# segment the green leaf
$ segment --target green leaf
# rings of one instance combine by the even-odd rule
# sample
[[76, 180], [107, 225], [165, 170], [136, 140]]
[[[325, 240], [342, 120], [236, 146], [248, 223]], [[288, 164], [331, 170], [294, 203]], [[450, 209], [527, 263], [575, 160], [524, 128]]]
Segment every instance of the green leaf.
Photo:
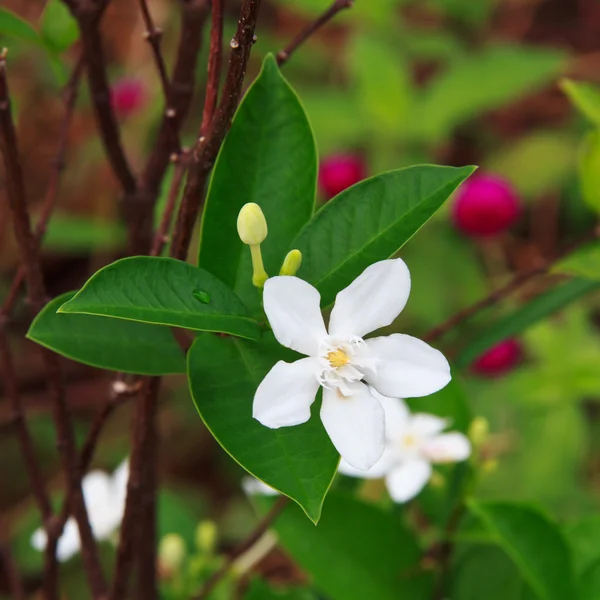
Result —
[[121, 223], [101, 219], [80, 217], [63, 214], [55, 214], [49, 222], [44, 240], [44, 248], [63, 253], [76, 253], [85, 254], [95, 251], [104, 251], [122, 248], [126, 239], [126, 230]]
[[583, 279], [574, 279], [540, 295], [533, 300], [515, 311], [500, 319], [488, 329], [479, 334], [477, 338], [461, 352], [455, 362], [457, 367], [463, 368], [469, 365], [484, 352], [496, 344], [511, 336], [521, 333], [535, 323], [549, 316], [589, 293], [600, 288], [600, 282], [591, 281]]
[[590, 121], [595, 125], [600, 126], [600, 87], [587, 82], [578, 82], [565, 78], [560, 81], [560, 86], [563, 91], [577, 110]]
[[569, 274], [591, 280], [600, 281], [600, 243], [594, 242], [583, 247], [577, 250], [558, 262], [552, 269], [553, 272]]
[[376, 261], [389, 258], [411, 238], [439, 208], [465, 179], [474, 171], [474, 167], [457, 168], [422, 165], [390, 172], [365, 180], [344, 191], [326, 204], [302, 230], [290, 247], [300, 248], [303, 254], [303, 261], [299, 276], [316, 286], [322, 295], [323, 306], [330, 304], [338, 291], [349, 284], [368, 266]]
[[600, 559], [590, 566], [583, 574], [579, 583], [579, 595], [577, 596], [578, 600], [598, 600], [600, 597]]
[[262, 580], [256, 578], [250, 585], [243, 600], [316, 600], [316, 596], [311, 591], [306, 589], [296, 588], [281, 590], [272, 588]]
[[364, 600], [368, 599], [387, 600], [414, 600], [430, 597], [430, 577], [420, 570], [419, 564], [422, 554], [414, 538], [397, 516], [351, 497], [332, 492], [326, 500], [322, 518], [317, 527], [306, 521], [299, 509], [291, 504], [287, 506], [277, 520], [274, 526], [281, 544], [292, 557], [312, 578], [316, 587], [333, 600]]
[[60, 0], [49, 0], [45, 7], [41, 17], [40, 28], [42, 37], [51, 50], [59, 53], [63, 52], [72, 46], [79, 37], [79, 29], [76, 21], [65, 4]]
[[575, 572], [580, 575], [595, 565], [600, 559], [600, 515], [597, 514], [585, 517], [569, 525], [564, 528], [564, 533], [570, 545], [573, 556], [575, 568]]
[[270, 368], [279, 360], [295, 360], [294, 354], [282, 348], [271, 335], [265, 335], [261, 343], [256, 343], [204, 334], [198, 336], [188, 354], [188, 373], [192, 397], [201, 416], [209, 430], [226, 451], [243, 467], [252, 474], [297, 502], [313, 522], [319, 521], [323, 500], [336, 472], [339, 458], [324, 429], [318, 415], [319, 402], [315, 402], [311, 419], [306, 423], [298, 426], [269, 429], [252, 418], [252, 404], [256, 389]]
[[582, 197], [586, 204], [598, 214], [600, 211], [600, 130], [595, 130], [588, 133], [582, 142], [580, 150], [578, 167], [580, 188]]
[[31, 24], [11, 11], [4, 8], [0, 8], [0, 36], [4, 36], [38, 44], [40, 43], [39, 34]]
[[418, 109], [410, 121], [414, 124], [414, 133], [421, 138], [431, 140], [448, 135], [455, 126], [482, 113], [502, 106], [553, 81], [563, 65], [565, 55], [554, 50], [533, 47], [496, 45], [487, 47], [482, 51], [470, 54], [460, 61], [455, 61], [446, 72], [434, 79], [432, 84], [426, 89], [416, 105]]
[[179, 327], [201, 331], [216, 331], [253, 339], [261, 337], [257, 322], [249, 318], [243, 304], [230, 289], [210, 273], [181, 261], [169, 258], [139, 256], [121, 259], [95, 273], [71, 301], [62, 306], [59, 312], [110, 316], [114, 318]]
[[185, 372], [185, 356], [174, 338], [169, 328], [97, 316], [57, 313], [58, 308], [73, 297], [76, 292], [70, 292], [51, 300], [35, 318], [27, 334], [28, 338], [62, 355], [82, 363], [101, 368], [128, 373], [147, 375], [164, 375]]
[[479, 503], [472, 501], [469, 505], [471, 510], [485, 525], [489, 532], [512, 560], [523, 578], [541, 600], [564, 600], [568, 598], [575, 598], [574, 581], [572, 562], [568, 547], [556, 526], [538, 510], [526, 505], [497, 502]]
[[317, 156], [312, 131], [304, 110], [296, 94], [281, 74], [273, 58], [270, 54], [265, 60], [261, 72], [246, 94], [236, 114], [231, 129], [219, 154], [212, 176], [203, 217], [199, 257], [199, 266], [216, 275], [236, 292], [252, 310], [259, 310], [261, 294], [251, 283], [252, 271], [249, 248], [239, 240], [236, 225], [238, 212], [245, 203], [254, 202], [261, 206], [269, 225], [269, 235], [261, 246], [267, 274], [277, 275], [293, 238], [313, 214], [316, 190]]

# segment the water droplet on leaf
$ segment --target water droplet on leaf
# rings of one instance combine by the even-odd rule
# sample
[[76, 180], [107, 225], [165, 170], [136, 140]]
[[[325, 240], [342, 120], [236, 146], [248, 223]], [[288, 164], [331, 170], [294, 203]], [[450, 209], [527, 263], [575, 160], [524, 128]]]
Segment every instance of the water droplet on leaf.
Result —
[[201, 290], [194, 290], [193, 293], [194, 297], [198, 300], [204, 304], [208, 304], [211, 300], [211, 297], [209, 293], [205, 291]]

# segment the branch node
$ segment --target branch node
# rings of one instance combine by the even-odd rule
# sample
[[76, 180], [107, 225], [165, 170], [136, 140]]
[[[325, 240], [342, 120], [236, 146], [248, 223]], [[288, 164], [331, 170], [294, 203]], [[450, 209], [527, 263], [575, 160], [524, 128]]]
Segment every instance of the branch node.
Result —
[[175, 117], [177, 113], [175, 109], [173, 108], [167, 108], [165, 112], [165, 116], [170, 119], [175, 118]]
[[234, 38], [232, 38], [229, 45], [232, 49], [236, 49], [239, 48], [240, 45], [238, 41]]

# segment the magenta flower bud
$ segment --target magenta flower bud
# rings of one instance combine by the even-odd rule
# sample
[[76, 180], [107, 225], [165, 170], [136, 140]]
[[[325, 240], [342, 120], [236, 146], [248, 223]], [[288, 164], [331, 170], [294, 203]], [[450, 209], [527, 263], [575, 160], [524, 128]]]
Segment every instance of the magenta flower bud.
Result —
[[513, 225], [520, 216], [521, 208], [517, 193], [508, 181], [496, 175], [484, 174], [476, 174], [465, 182], [459, 189], [454, 202], [452, 215], [455, 226], [466, 235], [474, 237], [485, 237], [497, 235], [505, 231]]
[[472, 370], [479, 375], [486, 377], [498, 377], [508, 373], [519, 364], [523, 356], [523, 347], [519, 340], [513, 338], [509, 338], [496, 345], [481, 355], [472, 365]]
[[132, 78], [122, 78], [114, 83], [111, 89], [111, 101], [116, 112], [119, 117], [127, 117], [141, 109], [145, 104], [147, 100], [147, 91], [142, 81]]
[[329, 199], [335, 196], [347, 188], [359, 182], [367, 176], [366, 170], [366, 166], [362, 158], [358, 155], [346, 153], [334, 155], [325, 158], [321, 161], [318, 180], [321, 191], [326, 198]]

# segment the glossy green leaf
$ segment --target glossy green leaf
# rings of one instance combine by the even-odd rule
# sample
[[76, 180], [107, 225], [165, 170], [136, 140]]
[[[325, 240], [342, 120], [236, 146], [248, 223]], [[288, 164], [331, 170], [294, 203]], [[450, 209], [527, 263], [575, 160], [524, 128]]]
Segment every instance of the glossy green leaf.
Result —
[[413, 536], [404, 526], [398, 516], [339, 493], [333, 492], [326, 499], [322, 517], [317, 527], [306, 521], [301, 511], [292, 504], [286, 507], [275, 523], [275, 527], [280, 543], [298, 564], [311, 575], [316, 587], [332, 600], [418, 600], [430, 597], [430, 576], [420, 571], [419, 564], [422, 554]]
[[507, 338], [523, 332], [532, 325], [549, 316], [589, 293], [600, 288], [600, 282], [591, 281], [584, 279], [573, 279], [539, 296], [515, 311], [500, 319], [488, 329], [479, 334], [477, 338], [461, 352], [455, 362], [457, 367], [463, 368], [469, 365], [484, 352], [496, 344]]
[[575, 571], [579, 576], [592, 567], [596, 563], [600, 561], [600, 515], [596, 514], [581, 519], [564, 527], [564, 534], [570, 545], [574, 562]]
[[423, 165], [394, 171], [370, 178], [346, 190], [327, 203], [302, 230], [290, 246], [301, 249], [304, 261], [298, 275], [317, 287], [322, 295], [323, 306], [330, 304], [339, 290], [350, 284], [367, 266], [376, 261], [389, 258], [411, 238], [439, 208], [465, 179], [474, 171], [473, 167], [458, 168]]
[[73, 297], [75, 293], [71, 292], [62, 295], [49, 302], [34, 320], [27, 334], [28, 338], [68, 358], [96, 367], [128, 373], [147, 375], [163, 375], [186, 372], [185, 357], [180, 347], [175, 340], [169, 328], [130, 321], [125, 321], [99, 316], [57, 313], [58, 308]]
[[570, 254], [565, 258], [559, 261], [552, 269], [553, 272], [562, 273], [597, 281], [600, 280], [600, 243], [594, 242], [583, 247]]
[[577, 596], [578, 600], [598, 600], [600, 597], [600, 560], [592, 564], [583, 574], [579, 582], [579, 588], [578, 586], [579, 595]]
[[491, 45], [481, 51], [471, 53], [462, 60], [454, 62], [447, 71], [435, 78], [426, 90], [417, 105], [418, 110], [412, 117], [414, 133], [418, 137], [432, 140], [450, 133], [453, 128], [466, 120], [476, 117], [483, 112], [498, 108], [553, 81], [563, 65], [565, 56], [556, 50], [521, 46]]
[[102, 269], [92, 276], [75, 297], [60, 308], [60, 313], [78, 313], [109, 316], [114, 318], [180, 327], [201, 331], [215, 331], [258, 340], [260, 332], [257, 322], [249, 318], [245, 307], [236, 295], [225, 285], [210, 273], [181, 261], [169, 258], [137, 256], [119, 260]]
[[524, 504], [514, 504], [498, 502], [479, 503], [474, 501], [469, 504], [471, 510], [484, 524], [497, 543], [512, 560], [523, 578], [541, 600], [562, 600], [575, 597], [575, 588], [572, 561], [569, 549], [558, 528], [540, 511]]
[[320, 402], [314, 402], [312, 419], [299, 426], [268, 429], [252, 418], [252, 404], [256, 389], [270, 368], [279, 360], [294, 361], [295, 355], [278, 344], [269, 333], [258, 343], [204, 334], [198, 336], [188, 354], [188, 373], [193, 400], [203, 420], [216, 439], [231, 456], [250, 473], [291, 498], [300, 505], [315, 524], [319, 519], [324, 498], [336, 472], [339, 457], [329, 439], [318, 416]]
[[600, 129], [589, 132], [584, 139], [580, 150], [578, 167], [579, 175], [579, 181], [582, 198], [589, 207], [597, 213], [600, 213]]
[[79, 37], [79, 29], [76, 21], [65, 4], [60, 0], [49, 0], [45, 7], [41, 17], [40, 28], [42, 37], [51, 50], [58, 52], [63, 52], [72, 46]]
[[262, 580], [256, 578], [250, 585], [248, 590], [244, 596], [244, 600], [316, 600], [316, 596], [310, 590], [298, 588], [284, 589], [278, 589], [270, 586]]
[[0, 36], [4, 36], [38, 44], [40, 41], [39, 34], [31, 24], [11, 11], [4, 8], [0, 8]]
[[568, 79], [563, 79], [560, 83], [561, 88], [578, 111], [595, 125], [600, 126], [600, 87], [590, 83], [575, 81]]
[[231, 129], [219, 154], [212, 176], [203, 217], [199, 259], [200, 266], [218, 277], [229, 286], [253, 309], [259, 309], [261, 294], [251, 284], [252, 271], [249, 248], [239, 240], [236, 223], [239, 211], [245, 203], [254, 202], [261, 206], [269, 226], [269, 235], [261, 246], [267, 274], [276, 275], [293, 238], [313, 214], [316, 190], [317, 158], [313, 135], [303, 107], [294, 91], [280, 73], [273, 57], [269, 55], [265, 59], [261, 73], [247, 92], [235, 116]]

